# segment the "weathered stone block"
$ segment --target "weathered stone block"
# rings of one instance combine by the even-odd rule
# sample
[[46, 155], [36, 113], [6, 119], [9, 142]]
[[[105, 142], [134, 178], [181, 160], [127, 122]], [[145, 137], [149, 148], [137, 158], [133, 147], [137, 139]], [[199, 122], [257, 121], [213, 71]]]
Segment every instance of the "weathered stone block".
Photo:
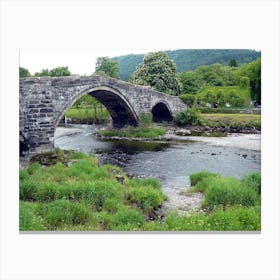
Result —
[[[53, 135], [55, 127], [65, 110], [71, 106], [74, 100], [76, 100], [84, 94], [89, 93], [103, 103], [111, 113], [113, 127], [122, 127], [130, 125], [137, 125], [142, 112], [157, 114], [154, 119], [164, 120], [171, 119], [179, 111], [187, 107], [178, 97], [172, 96], [155, 91], [150, 88], [131, 84], [111, 78], [96, 76], [81, 77], [77, 76], [51, 78], [47, 77], [41, 78], [28, 78], [20, 79], [20, 131], [24, 132], [30, 144], [30, 151], [33, 152], [42, 149], [46, 150], [53, 147]], [[159, 103], [160, 105], [158, 110], [153, 110]], [[35, 142], [36, 137], [40, 137], [40, 141]]]
[[53, 112], [53, 109], [51, 108], [42, 108], [44, 109], [40, 109], [40, 113], [48, 113]]

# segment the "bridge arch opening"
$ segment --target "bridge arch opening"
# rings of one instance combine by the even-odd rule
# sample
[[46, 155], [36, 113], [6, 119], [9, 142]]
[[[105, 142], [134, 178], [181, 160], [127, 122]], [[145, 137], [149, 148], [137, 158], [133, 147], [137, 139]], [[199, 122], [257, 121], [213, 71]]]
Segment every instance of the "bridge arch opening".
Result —
[[162, 102], [158, 102], [152, 109], [152, 112], [153, 122], [161, 122], [165, 121], [169, 122], [173, 120], [173, 118], [170, 110], [166, 104]]
[[134, 110], [128, 101], [124, 98], [120, 92], [112, 88], [105, 86], [98, 86], [100, 87], [95, 87], [86, 91], [81, 94], [76, 98], [69, 104], [67, 106], [63, 111], [57, 122], [57, 124], [66, 111], [79, 99], [84, 95], [87, 94], [95, 98], [106, 107], [107, 111], [108, 110], [112, 120], [112, 126], [115, 128], [120, 128], [131, 125], [136, 127], [138, 124], [138, 118]]

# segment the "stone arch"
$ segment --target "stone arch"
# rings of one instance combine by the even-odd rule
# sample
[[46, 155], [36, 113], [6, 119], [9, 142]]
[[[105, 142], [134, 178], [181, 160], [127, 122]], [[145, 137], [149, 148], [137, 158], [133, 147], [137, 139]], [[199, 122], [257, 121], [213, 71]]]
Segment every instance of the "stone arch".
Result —
[[156, 122], [168, 121], [168, 122], [173, 120], [173, 117], [170, 109], [168, 104], [167, 104], [163, 101], [159, 101], [161, 102], [157, 102], [153, 107], [151, 112], [152, 112], [153, 121]]
[[124, 127], [129, 125], [138, 126], [138, 118], [133, 108], [127, 99], [117, 90], [113, 88], [106, 86], [98, 86], [89, 89], [83, 92], [73, 99], [70, 103], [65, 106], [58, 119], [56, 122], [56, 126], [62, 117], [69, 108], [80, 98], [84, 95], [88, 94], [94, 97], [106, 107], [110, 114], [112, 119], [112, 124], [114, 128], [119, 128]]

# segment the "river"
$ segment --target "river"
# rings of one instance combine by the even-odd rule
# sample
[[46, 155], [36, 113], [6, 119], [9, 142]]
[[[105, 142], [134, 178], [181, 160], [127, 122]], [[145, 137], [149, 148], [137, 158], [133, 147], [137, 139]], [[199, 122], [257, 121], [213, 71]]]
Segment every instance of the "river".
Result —
[[260, 171], [261, 165], [261, 135], [231, 135], [227, 137], [194, 137], [190, 136], [184, 137], [171, 135], [169, 141], [137, 142], [120, 140], [108, 141], [100, 141], [95, 135], [100, 128], [99, 126], [83, 125], [75, 125], [66, 128], [58, 127], [55, 134], [55, 146], [64, 149], [68, 149], [96, 154], [101, 164], [110, 163], [115, 164], [123, 168], [126, 173], [134, 177], [155, 177], [159, 179], [162, 185], [163, 191], [169, 198], [164, 206], [168, 209], [176, 209], [180, 211], [186, 211], [199, 209], [203, 196], [202, 194], [182, 194], [190, 185], [189, 174], [204, 170], [217, 173], [226, 176], [233, 176], [239, 178], [249, 173]]

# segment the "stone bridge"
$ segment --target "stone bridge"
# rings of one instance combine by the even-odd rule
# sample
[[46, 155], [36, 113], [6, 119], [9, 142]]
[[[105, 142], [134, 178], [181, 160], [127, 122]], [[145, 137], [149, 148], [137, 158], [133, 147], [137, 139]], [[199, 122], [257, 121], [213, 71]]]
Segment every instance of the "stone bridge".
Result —
[[187, 107], [178, 97], [172, 96], [155, 91], [148, 87], [135, 85], [111, 78], [100, 76], [70, 76], [53, 78], [47, 77], [33, 78], [21, 78], [19, 82], [20, 133], [21, 155], [23, 149], [27, 153], [32, 153], [50, 150], [54, 148], [54, 134], [56, 127], [65, 113], [73, 104], [77, 100], [85, 94], [89, 94], [94, 97], [104, 105], [110, 113], [113, 127], [118, 128], [130, 125], [138, 126], [141, 113], [152, 113], [154, 122], [163, 121], [171, 121], [176, 113]]

